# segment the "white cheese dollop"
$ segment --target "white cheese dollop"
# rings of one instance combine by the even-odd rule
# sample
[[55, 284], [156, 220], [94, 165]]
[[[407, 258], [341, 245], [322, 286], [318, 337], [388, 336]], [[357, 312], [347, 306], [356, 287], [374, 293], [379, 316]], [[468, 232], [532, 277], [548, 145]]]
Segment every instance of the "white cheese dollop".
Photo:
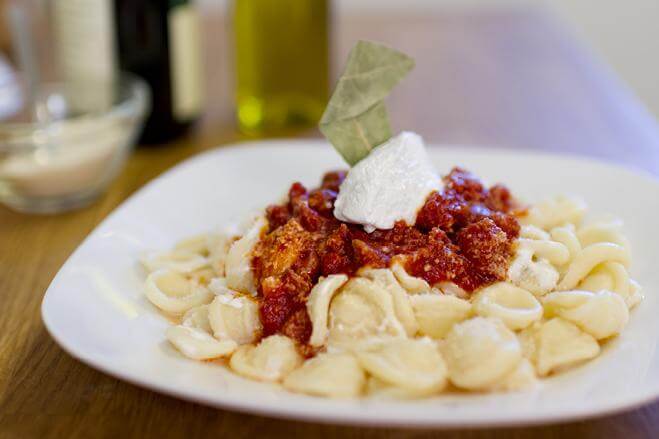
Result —
[[355, 165], [350, 171], [341, 186], [335, 203], [334, 214], [337, 219], [346, 222], [363, 225], [365, 230], [370, 233], [376, 229], [391, 229], [396, 221], [403, 220], [409, 225], [415, 224], [418, 210], [422, 207], [430, 193], [441, 189], [442, 183], [431, 164], [421, 137], [414, 133], [404, 131], [371, 151], [369, 155]]

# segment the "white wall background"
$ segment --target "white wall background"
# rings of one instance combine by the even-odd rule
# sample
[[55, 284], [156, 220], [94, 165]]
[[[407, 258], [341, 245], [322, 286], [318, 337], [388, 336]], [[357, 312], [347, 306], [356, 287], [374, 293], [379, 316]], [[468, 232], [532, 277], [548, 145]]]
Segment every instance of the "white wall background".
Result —
[[614, 69], [630, 86], [655, 115], [659, 118], [659, 0], [548, 0], [544, 1], [561, 16], [591, 47], [598, 55], [611, 65]]
[[[517, 4], [534, 4], [546, 6], [565, 21], [581, 39], [614, 69], [649, 108], [659, 118], [659, 0], [332, 0], [335, 5], [335, 10], [339, 17], [343, 14], [379, 13], [416, 8], [423, 10], [434, 10], [450, 7], [499, 7]], [[228, 0], [197, 0], [202, 7], [225, 8]]]

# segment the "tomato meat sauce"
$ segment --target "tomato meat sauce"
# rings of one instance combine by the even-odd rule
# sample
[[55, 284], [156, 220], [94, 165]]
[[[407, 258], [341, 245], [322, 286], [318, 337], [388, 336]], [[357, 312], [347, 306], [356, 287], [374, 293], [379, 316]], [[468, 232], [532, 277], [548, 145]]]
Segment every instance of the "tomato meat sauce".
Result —
[[410, 274], [424, 279], [431, 285], [444, 281], [453, 282], [468, 292], [504, 279], [512, 252], [513, 241], [519, 236], [520, 227], [517, 217], [522, 211], [506, 187], [498, 185], [487, 188], [475, 175], [455, 167], [444, 179], [443, 191], [431, 193], [419, 211], [415, 225], [409, 226], [400, 221], [390, 230], [377, 230], [368, 234], [361, 226], [338, 221], [333, 214], [334, 202], [346, 172], [326, 173], [319, 188], [308, 190], [299, 182], [290, 186], [288, 203], [268, 206], [266, 213], [269, 224], [267, 232], [254, 249], [252, 264], [260, 297], [260, 314], [264, 336], [279, 333], [286, 335], [305, 345], [311, 333], [311, 323], [306, 311], [306, 299], [319, 277], [340, 273], [351, 275], [363, 267], [381, 268], [388, 267], [395, 256]]

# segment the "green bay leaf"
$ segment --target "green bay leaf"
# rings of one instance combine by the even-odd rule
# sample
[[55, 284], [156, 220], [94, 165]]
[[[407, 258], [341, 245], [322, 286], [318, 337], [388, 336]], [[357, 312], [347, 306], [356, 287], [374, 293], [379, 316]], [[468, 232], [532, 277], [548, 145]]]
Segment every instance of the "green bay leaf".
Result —
[[391, 130], [386, 109], [383, 102], [393, 88], [414, 66], [414, 61], [406, 55], [393, 49], [373, 42], [359, 41], [349, 54], [347, 65], [339, 80], [321, 119], [319, 129], [351, 166], [366, 156], [374, 147], [391, 138]]
[[370, 150], [383, 143], [391, 137], [391, 131], [387, 112], [384, 103], [380, 101], [357, 116], [336, 121], [330, 124], [320, 126], [320, 130], [331, 142], [347, 163], [352, 166], [369, 154]]

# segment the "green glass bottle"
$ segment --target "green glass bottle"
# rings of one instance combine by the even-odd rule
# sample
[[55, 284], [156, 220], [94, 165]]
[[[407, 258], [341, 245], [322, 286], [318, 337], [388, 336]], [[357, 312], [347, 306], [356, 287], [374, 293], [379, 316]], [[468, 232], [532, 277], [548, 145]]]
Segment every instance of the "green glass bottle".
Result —
[[294, 130], [315, 125], [321, 117], [328, 99], [329, 76], [328, 31], [328, 0], [234, 0], [233, 7], [235, 42], [237, 119], [241, 131], [253, 135], [285, 134]]

